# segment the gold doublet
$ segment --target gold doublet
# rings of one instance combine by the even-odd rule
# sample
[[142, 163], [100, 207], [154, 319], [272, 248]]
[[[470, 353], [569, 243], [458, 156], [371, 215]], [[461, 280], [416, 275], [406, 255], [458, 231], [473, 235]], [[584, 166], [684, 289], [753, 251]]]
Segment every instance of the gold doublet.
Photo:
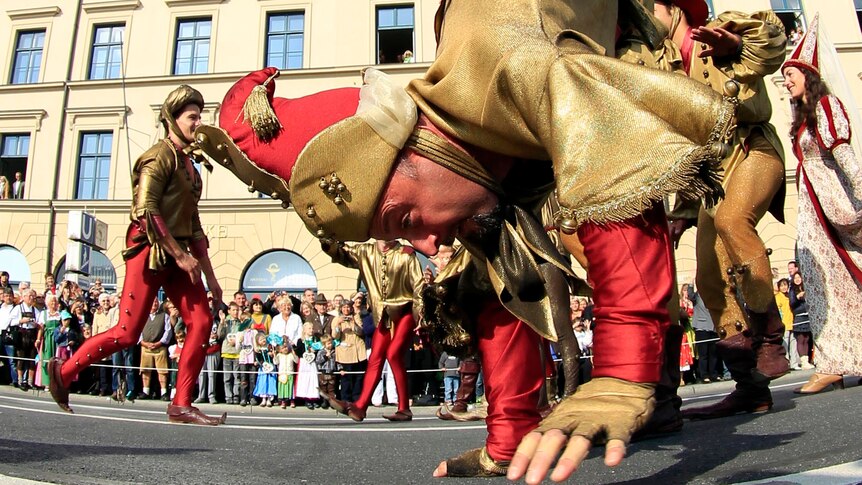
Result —
[[708, 88], [678, 76], [624, 63], [603, 54], [613, 47], [612, 34], [617, 24], [616, 2], [589, 0], [552, 1], [532, 0], [510, 4], [487, 0], [448, 0], [441, 5], [438, 56], [422, 80], [413, 80], [407, 89], [423, 113], [440, 129], [460, 140], [492, 152], [523, 159], [552, 161], [560, 201], [572, 230], [585, 221], [602, 223], [632, 218], [671, 192], [688, 192], [692, 197], [706, 194], [711, 188], [698, 181], [699, 170], [714, 154], [706, 147], [722, 138], [729, 127], [733, 107]]
[[419, 262], [412, 248], [406, 248], [399, 243], [382, 253], [375, 242], [352, 245], [341, 245], [333, 248], [330, 252], [333, 262], [349, 267], [359, 269], [368, 291], [369, 300], [375, 324], [388, 324], [388, 321], [401, 314], [412, 304], [414, 313], [421, 314], [421, 290], [424, 283]]
[[202, 182], [199, 174], [195, 169], [191, 175], [170, 139], [164, 139], [145, 152], [137, 161], [132, 172], [132, 181], [133, 193], [130, 217], [133, 222], [143, 218], [147, 223], [147, 240], [137, 241], [123, 252], [124, 258], [128, 259], [138, 253], [145, 244], [151, 245], [149, 268], [157, 271], [167, 262], [167, 256], [159, 243], [160, 238], [155, 229], [152, 217], [158, 215], [163, 219], [169, 233], [182, 245], [192, 240], [199, 240], [205, 237], [199, 218], [198, 205], [202, 190]]

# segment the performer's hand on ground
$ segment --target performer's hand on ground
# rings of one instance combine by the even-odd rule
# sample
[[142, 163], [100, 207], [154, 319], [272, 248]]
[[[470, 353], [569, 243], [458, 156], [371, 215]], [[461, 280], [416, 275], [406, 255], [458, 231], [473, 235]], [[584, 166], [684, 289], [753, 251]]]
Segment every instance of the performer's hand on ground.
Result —
[[704, 27], [693, 28], [691, 36], [692, 40], [706, 44], [710, 47], [702, 50], [699, 56], [703, 58], [711, 56], [718, 58], [734, 55], [738, 53], [742, 44], [742, 39], [740, 36], [720, 27], [714, 28]]
[[619, 465], [626, 453], [626, 445], [634, 432], [646, 422], [654, 408], [654, 385], [636, 383], [608, 377], [594, 379], [580, 387], [575, 394], [565, 399], [540, 423], [538, 428], [523, 438], [509, 466], [507, 477], [512, 480], [517, 480], [526, 475], [526, 483], [537, 484], [543, 481], [556, 459], [561, 456], [550, 478], [555, 481], [567, 480], [584, 460], [593, 444], [606, 441], [605, 464], [609, 466]]

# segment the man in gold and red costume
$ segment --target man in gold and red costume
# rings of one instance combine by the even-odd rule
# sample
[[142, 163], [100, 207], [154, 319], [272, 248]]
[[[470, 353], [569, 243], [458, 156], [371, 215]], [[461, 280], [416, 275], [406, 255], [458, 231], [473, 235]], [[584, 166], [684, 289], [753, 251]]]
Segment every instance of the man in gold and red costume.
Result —
[[[332, 90], [296, 99], [274, 98], [274, 68], [248, 74], [228, 92], [221, 108], [221, 129], [202, 127], [196, 135], [207, 153], [255, 188], [291, 204], [312, 233], [325, 240], [407, 239], [416, 249], [430, 255], [457, 237], [472, 255], [455, 293], [470, 292], [473, 305], [464, 312], [482, 363], [486, 384], [488, 437], [485, 445], [439, 464], [434, 476], [500, 476], [540, 483], [565, 446], [551, 478], [564, 480], [576, 469], [593, 443], [607, 443], [605, 463], [618, 465], [633, 433], [644, 425], [652, 413], [663, 360], [663, 340], [669, 321], [667, 307], [673, 287], [673, 255], [661, 199], [674, 191], [693, 198], [711, 195], [719, 188], [714, 170], [733, 119], [733, 102], [685, 78], [612, 59], [617, 33], [636, 29], [656, 43], [661, 42], [650, 13], [636, 0], [502, 1], [443, 0], [435, 20], [438, 55], [424, 77], [400, 88], [379, 71], [367, 69], [363, 87]], [[589, 262], [596, 321], [593, 380], [577, 389], [543, 420], [538, 409], [545, 372], [542, 337], [555, 340], [569, 320], [569, 263], [561, 258], [537, 216], [540, 206], [555, 189], [561, 206], [555, 218], [567, 246], [579, 239]], [[259, 109], [269, 103], [275, 113]]]
[[207, 416], [191, 405], [195, 385], [204, 360], [212, 323], [212, 315], [200, 275], [204, 274], [215, 305], [221, 302], [222, 291], [216, 278], [208, 254], [208, 242], [200, 223], [198, 207], [202, 186], [200, 175], [193, 165], [194, 154], [191, 148], [194, 130], [201, 125], [200, 113], [204, 106], [203, 96], [195, 89], [183, 84], [170, 93], [161, 108], [160, 119], [168, 135], [147, 151], [137, 160], [132, 173], [132, 194], [131, 222], [126, 234], [126, 248], [123, 253], [126, 264], [126, 277], [119, 306], [119, 321], [113, 328], [89, 339], [65, 362], [52, 358], [49, 364], [51, 394], [61, 408], [70, 413], [68, 386], [78, 373], [94, 362], [137, 343], [149, 315], [150, 308], [160, 288], [164, 288], [166, 295], [175, 304], [188, 327], [183, 356], [178, 370], [176, 393], [166, 412], [171, 422], [216, 425], [224, 423], [225, 415], [215, 418]]
[[686, 409], [682, 414], [693, 419], [720, 418], [738, 413], [767, 411], [773, 404], [768, 382], [790, 371], [783, 342], [784, 329], [774, 297], [768, 251], [757, 233], [756, 225], [768, 210], [782, 223], [785, 186], [783, 150], [775, 129], [769, 122], [772, 110], [763, 78], [778, 69], [785, 57], [786, 41], [783, 24], [771, 10], [752, 13], [726, 12], [707, 24], [708, 7], [704, 0], [656, 0], [655, 15], [670, 31], [660, 49], [652, 50], [640, 43], [641, 49], [632, 48], [617, 55], [631, 62], [636, 58], [650, 66], [683, 74], [719, 91], [727, 81], [733, 80], [740, 84], [738, 125], [729, 156], [722, 161], [725, 198], [713, 207], [699, 207], [696, 203], [681, 204], [672, 214], [672, 236], [678, 238], [686, 227], [697, 224], [697, 284], [699, 292], [711, 314], [721, 340], [718, 344], [720, 356], [736, 382], [736, 390], [725, 399], [713, 405]]
[[346, 414], [356, 421], [363, 421], [374, 390], [381, 378], [384, 360], [388, 361], [393, 374], [398, 398], [397, 412], [383, 416], [390, 421], [411, 421], [413, 416], [410, 410], [410, 396], [404, 358], [412, 341], [416, 324], [414, 313], [421, 314], [421, 290], [424, 282], [420, 263], [413, 249], [394, 241], [373, 241], [357, 245], [324, 243], [323, 248], [336, 262], [345, 266], [358, 269], [368, 291], [369, 303], [376, 327], [360, 396], [357, 401], [350, 403], [341, 401], [332, 396], [325, 396], [338, 412]]

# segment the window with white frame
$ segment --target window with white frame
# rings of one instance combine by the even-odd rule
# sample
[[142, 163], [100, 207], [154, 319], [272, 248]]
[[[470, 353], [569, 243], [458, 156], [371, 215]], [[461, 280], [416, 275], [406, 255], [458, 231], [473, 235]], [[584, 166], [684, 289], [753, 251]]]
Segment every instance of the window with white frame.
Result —
[[212, 20], [208, 18], [182, 19], [178, 21], [177, 25], [173, 75], [203, 74], [208, 72], [208, 66]]
[[855, 10], [856, 11], [857, 21], [860, 27], [860, 30], [862, 30], [862, 0], [854, 0], [854, 4]]
[[285, 13], [270, 13], [267, 18], [267, 37], [265, 65], [276, 67], [280, 69], [301, 69], [303, 65], [304, 21], [304, 12], [287, 12]]
[[125, 24], [119, 24], [115, 25], [97, 25], [94, 30], [88, 79], [94, 80], [105, 79], [117, 79], [121, 77], [122, 73], [122, 51], [123, 39]]
[[76, 185], [75, 198], [81, 200], [106, 200], [108, 195], [112, 143], [113, 133], [109, 131], [103, 132], [85, 132], [81, 134]]
[[[9, 198], [23, 198], [24, 194], [16, 193], [16, 189], [15, 182], [26, 180], [27, 176], [27, 168], [30, 140], [30, 134], [9, 133], [0, 135], [0, 175], [4, 176], [9, 185], [8, 189], [4, 186], [3, 191], [8, 190], [8, 194]], [[1, 193], [0, 198], [5, 197]], [[19, 172], [21, 175], [16, 177]]]
[[43, 53], [45, 37], [45, 29], [40, 30], [34, 30], [18, 31], [16, 40], [10, 80], [11, 84], [25, 84], [38, 83]]
[[410, 5], [403, 5], [399, 6], [381, 6], [376, 8], [378, 64], [393, 63], [404, 63], [404, 54], [410, 51], [410, 59], [413, 59], [414, 39], [414, 7]]

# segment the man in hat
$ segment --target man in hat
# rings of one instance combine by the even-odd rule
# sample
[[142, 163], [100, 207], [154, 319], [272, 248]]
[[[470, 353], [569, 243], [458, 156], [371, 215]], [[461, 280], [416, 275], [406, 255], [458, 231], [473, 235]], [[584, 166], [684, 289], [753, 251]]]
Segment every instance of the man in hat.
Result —
[[[672, 249], [660, 200], [673, 191], [694, 198], [713, 194], [718, 185], [713, 165], [733, 120], [733, 103], [684, 78], [617, 61], [603, 54], [613, 51], [616, 31], [634, 28], [654, 33], [641, 4], [632, 0], [570, 0], [551, 10], [532, 3], [506, 4], [490, 1], [442, 1], [436, 20], [438, 56], [423, 79], [412, 81], [406, 90], [392, 85], [383, 73], [368, 69], [363, 89], [337, 89], [297, 99], [273, 98], [275, 69], [264, 69], [242, 79], [226, 94], [219, 123], [227, 133], [203, 127], [197, 135], [207, 152], [230, 168], [241, 179], [294, 206], [308, 228], [321, 239], [349, 241], [404, 239], [429, 256], [458, 237], [474, 257], [471, 274], [477, 295], [471, 316], [485, 377], [489, 405], [487, 445], [440, 464], [434, 476], [481, 476], [506, 474], [515, 480], [527, 473], [528, 483], [539, 483], [571, 435], [552, 479], [567, 478], [584, 458], [593, 439], [607, 438], [606, 464], [617, 465], [633, 432], [644, 424], [653, 410], [655, 382], [659, 381], [664, 333], [669, 323], [667, 305], [673, 284]], [[595, 303], [594, 379], [561, 403], [542, 423], [537, 407], [544, 377], [541, 337], [556, 339], [561, 324], [569, 325], [567, 267], [536, 217], [538, 207], [555, 188], [562, 208], [554, 216], [568, 246], [578, 235], [590, 264]], [[275, 113], [258, 109], [265, 94]]]
[[314, 319], [314, 334], [319, 337], [322, 335], [332, 335], [332, 322], [335, 317], [327, 312], [329, 303], [324, 293], [318, 293], [314, 299], [314, 308], [315, 312]]
[[783, 24], [772, 11], [763, 11], [748, 15], [737, 12], [726, 12], [707, 24], [708, 8], [704, 0], [655, 0], [655, 15], [670, 30], [663, 47], [651, 53], [647, 48], [630, 54], [645, 59], [652, 66], [681, 73], [717, 90], [732, 78], [741, 84], [738, 128], [732, 142], [733, 150], [723, 161], [725, 199], [713, 208], [699, 207], [697, 203], [682, 206], [672, 213], [672, 235], [676, 241], [687, 227], [697, 224], [697, 285], [704, 302], [711, 314], [721, 340], [718, 345], [720, 355], [737, 384], [735, 391], [717, 404], [682, 411], [684, 416], [695, 419], [717, 418], [738, 413], [766, 411], [774, 404], [767, 383], [789, 371], [783, 340], [784, 329], [774, 297], [769, 252], [755, 230], [757, 224], [768, 210], [782, 223], [785, 188], [783, 150], [777, 133], [769, 121], [772, 112], [763, 78], [778, 70], [785, 56], [786, 40]]
[[200, 124], [204, 101], [201, 93], [185, 84], [170, 93], [161, 108], [160, 119], [168, 135], [138, 158], [132, 173], [132, 207], [123, 256], [126, 262], [126, 278], [119, 306], [119, 321], [114, 327], [87, 340], [67, 362], [53, 359], [49, 362], [50, 392], [62, 410], [69, 412], [68, 387], [76, 375], [92, 363], [116, 352], [136, 344], [148, 319], [150, 308], [160, 287], [177, 306], [187, 327], [186, 343], [177, 378], [176, 393], [167, 411], [170, 422], [215, 425], [225, 422], [225, 414], [219, 418], [208, 417], [191, 405], [193, 390], [203, 363], [213, 319], [200, 276], [202, 271], [213, 296], [213, 306], [221, 302], [222, 290], [215, 276], [208, 254], [208, 242], [199, 220], [198, 205], [202, 187], [200, 175], [192, 164], [197, 155], [190, 149], [194, 131]]
[[336, 399], [332, 396], [325, 396], [336, 411], [346, 414], [356, 421], [363, 421], [375, 389], [381, 378], [384, 360], [388, 361], [394, 378], [398, 400], [397, 412], [383, 417], [391, 421], [411, 421], [410, 396], [405, 365], [405, 356], [411, 343], [416, 325], [414, 314], [421, 314], [421, 292], [424, 282], [419, 261], [413, 249], [394, 240], [384, 241], [379, 240], [357, 245], [322, 243], [323, 249], [332, 256], [333, 262], [358, 269], [367, 289], [376, 329], [371, 344], [371, 351], [359, 399], [350, 404]]

